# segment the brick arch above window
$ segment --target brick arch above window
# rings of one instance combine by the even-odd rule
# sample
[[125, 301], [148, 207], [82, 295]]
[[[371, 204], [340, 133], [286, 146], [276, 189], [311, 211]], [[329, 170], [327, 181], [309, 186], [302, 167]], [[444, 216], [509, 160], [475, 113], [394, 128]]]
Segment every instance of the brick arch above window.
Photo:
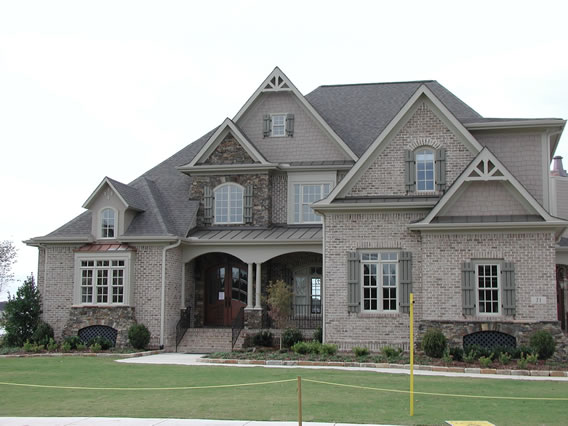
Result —
[[406, 147], [407, 150], [414, 151], [419, 148], [423, 147], [428, 148], [438, 149], [442, 147], [442, 143], [433, 138], [416, 138], [411, 141]]

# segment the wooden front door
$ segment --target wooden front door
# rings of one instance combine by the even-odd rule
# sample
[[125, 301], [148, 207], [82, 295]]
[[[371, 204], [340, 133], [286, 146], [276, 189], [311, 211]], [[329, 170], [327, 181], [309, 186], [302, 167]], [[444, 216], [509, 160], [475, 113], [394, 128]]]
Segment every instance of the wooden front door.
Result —
[[208, 270], [206, 285], [207, 290], [206, 301], [206, 325], [215, 326], [230, 326], [242, 307], [246, 306], [247, 298], [247, 290], [248, 274], [244, 264], [234, 263], [227, 263], [214, 266]]

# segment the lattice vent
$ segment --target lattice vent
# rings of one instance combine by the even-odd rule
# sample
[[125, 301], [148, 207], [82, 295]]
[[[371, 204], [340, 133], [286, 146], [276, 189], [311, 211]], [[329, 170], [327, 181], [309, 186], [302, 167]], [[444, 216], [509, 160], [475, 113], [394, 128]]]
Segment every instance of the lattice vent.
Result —
[[481, 331], [464, 336], [463, 341], [464, 347], [471, 345], [477, 345], [488, 348], [493, 348], [499, 346], [516, 348], [516, 337], [501, 332], [493, 331]]
[[86, 343], [93, 338], [99, 336], [103, 337], [107, 339], [112, 342], [113, 346], [116, 346], [117, 330], [108, 326], [96, 325], [83, 328], [84, 329], [79, 330], [78, 334], [82, 341]]

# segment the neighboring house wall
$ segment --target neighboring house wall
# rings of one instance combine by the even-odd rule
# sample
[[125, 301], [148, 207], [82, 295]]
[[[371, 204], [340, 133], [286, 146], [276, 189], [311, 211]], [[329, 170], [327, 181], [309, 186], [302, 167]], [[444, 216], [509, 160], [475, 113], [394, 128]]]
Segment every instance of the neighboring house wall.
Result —
[[464, 192], [449, 208], [444, 210], [440, 215], [449, 216], [499, 215], [523, 215], [530, 214], [527, 210], [511, 193], [502, 182], [472, 182], [467, 187]]
[[248, 185], [253, 185], [253, 226], [267, 226], [270, 224], [272, 212], [272, 197], [269, 191], [269, 176], [266, 172], [265, 174], [247, 174], [228, 176], [194, 176], [192, 182], [190, 193], [190, 198], [199, 200], [200, 204], [197, 216], [197, 226], [204, 226], [204, 187], [209, 186], [212, 191], [219, 185], [229, 182], [236, 183], [244, 187]]
[[555, 216], [565, 219], [568, 219], [568, 178], [562, 177], [552, 177], [553, 185], [554, 190], [555, 188], [556, 209]]
[[278, 173], [271, 176], [272, 213], [271, 221], [275, 224], [285, 224], [287, 221], [287, 200], [288, 182], [286, 173]]
[[[239, 120], [238, 125], [267, 159], [272, 162], [282, 162], [320, 160], [346, 160], [350, 159], [336, 142], [332, 140], [322, 128], [300, 103], [293, 93], [283, 92], [285, 93], [263, 93]], [[263, 137], [263, 115], [268, 114], [294, 113], [294, 137]]]
[[421, 318], [423, 309], [430, 308], [421, 303], [422, 293], [422, 258], [420, 246], [420, 234], [406, 230], [407, 224], [422, 218], [425, 213], [419, 212], [411, 213], [372, 213], [350, 214], [327, 214], [325, 220], [326, 244], [324, 248], [325, 264], [324, 292], [325, 304], [325, 341], [339, 344], [341, 349], [349, 349], [354, 346], [363, 345], [377, 351], [381, 344], [408, 344], [409, 315], [401, 313], [348, 313], [348, 293], [347, 260], [348, 252], [360, 250], [387, 249], [412, 252], [413, 258], [412, 269], [413, 291], [418, 302], [415, 306], [416, 319]]
[[[477, 321], [491, 322], [498, 321], [556, 321], [555, 262], [554, 233], [525, 231], [506, 233], [422, 233], [423, 267], [423, 303], [426, 308], [422, 317], [426, 320]], [[461, 271], [463, 262], [470, 262], [474, 260], [490, 260], [515, 263], [516, 293], [516, 317], [484, 315], [463, 317], [462, 302]], [[546, 304], [536, 304], [532, 302], [531, 297], [546, 297]]]
[[543, 204], [543, 169], [542, 146], [542, 137], [540, 133], [528, 133], [524, 132], [506, 133], [497, 133], [475, 132], [474, 136], [481, 144], [488, 147], [491, 151], [533, 196], [539, 203]]
[[406, 195], [405, 178], [405, 150], [415, 148], [417, 142], [424, 141], [426, 145], [446, 148], [446, 178], [447, 186], [450, 186], [474, 157], [474, 156], [458, 138], [437, 116], [430, 108], [429, 103], [421, 102], [413, 115], [392, 140], [384, 142], [387, 146], [379, 154], [369, 168], [359, 180], [346, 195], [353, 196]]

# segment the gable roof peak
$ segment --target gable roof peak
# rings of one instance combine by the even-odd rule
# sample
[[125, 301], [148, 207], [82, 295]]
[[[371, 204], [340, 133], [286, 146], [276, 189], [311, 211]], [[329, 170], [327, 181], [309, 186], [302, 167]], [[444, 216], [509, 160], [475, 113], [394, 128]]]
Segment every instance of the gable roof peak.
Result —
[[144, 211], [146, 208], [146, 204], [144, 199], [135, 187], [120, 182], [105, 176], [101, 182], [85, 202], [82, 206], [88, 210], [99, 195], [106, 184], [113, 190], [125, 206], [126, 207], [138, 211]]

